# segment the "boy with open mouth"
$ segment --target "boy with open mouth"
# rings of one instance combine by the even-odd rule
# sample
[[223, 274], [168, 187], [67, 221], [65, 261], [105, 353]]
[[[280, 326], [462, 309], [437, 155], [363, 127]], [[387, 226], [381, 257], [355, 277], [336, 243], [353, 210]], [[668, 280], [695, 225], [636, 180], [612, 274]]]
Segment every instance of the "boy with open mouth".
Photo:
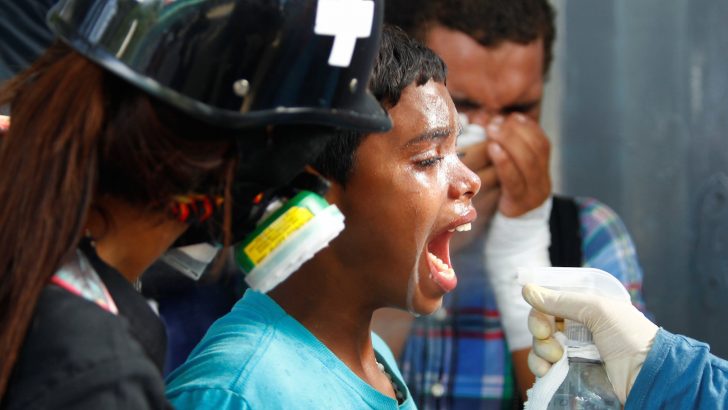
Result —
[[389, 349], [369, 328], [374, 311], [383, 307], [397, 307], [416, 315], [430, 314], [440, 307], [444, 295], [456, 287], [457, 279], [449, 260], [449, 240], [458, 231], [467, 230], [477, 215], [470, 201], [480, 188], [480, 180], [460, 160], [455, 147], [460, 128], [456, 111], [445, 85], [445, 64], [431, 51], [396, 29], [384, 30], [380, 52], [369, 87], [393, 120], [393, 128], [388, 132], [363, 135], [354, 133], [332, 140], [314, 168], [332, 183], [326, 199], [337, 206], [346, 217], [344, 231], [325, 248], [266, 296], [249, 290], [228, 315], [216, 322], [185, 364], [169, 377], [168, 394], [176, 408], [415, 408]]

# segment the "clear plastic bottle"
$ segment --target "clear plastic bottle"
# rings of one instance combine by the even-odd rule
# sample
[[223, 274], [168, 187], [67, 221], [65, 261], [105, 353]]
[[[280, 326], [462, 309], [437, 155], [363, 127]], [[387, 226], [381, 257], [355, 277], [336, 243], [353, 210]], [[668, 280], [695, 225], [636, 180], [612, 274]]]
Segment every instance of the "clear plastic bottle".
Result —
[[553, 396], [547, 407], [550, 410], [568, 409], [577, 410], [621, 410], [621, 404], [615, 393], [606, 373], [603, 362], [598, 358], [598, 353], [592, 342], [591, 335], [584, 326], [576, 322], [565, 320], [565, 334], [568, 339], [567, 350], [571, 350], [568, 359], [569, 368], [567, 376]]
[[[545, 406], [546, 409], [601, 410], [622, 409], [621, 404], [608, 378], [605, 367], [593, 342], [591, 333], [583, 324], [570, 320], [565, 320], [566, 353], [568, 358], [568, 372], [561, 384]], [[601, 270], [590, 268], [525, 268], [519, 270], [518, 280], [522, 284], [531, 283], [557, 290], [567, 290], [609, 297], [629, 301], [630, 297], [623, 285], [615, 277]], [[543, 408], [545, 403], [541, 402], [530, 408]]]

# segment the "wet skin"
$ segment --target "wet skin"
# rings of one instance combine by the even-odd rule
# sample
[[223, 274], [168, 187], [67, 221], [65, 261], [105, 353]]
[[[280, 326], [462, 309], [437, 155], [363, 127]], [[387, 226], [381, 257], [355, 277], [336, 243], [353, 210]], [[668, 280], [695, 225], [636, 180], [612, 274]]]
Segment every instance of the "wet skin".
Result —
[[[543, 57], [543, 45], [540, 39], [525, 45], [507, 41], [495, 47], [484, 47], [465, 33], [436, 25], [425, 36], [426, 42], [448, 65], [448, 89], [459, 111], [467, 115], [470, 122], [478, 124], [487, 129], [489, 141], [467, 148], [463, 161], [481, 177], [483, 188], [475, 201], [480, 217], [476, 223], [481, 229], [498, 209], [508, 217], [517, 217], [539, 206], [551, 194], [551, 181], [549, 173], [550, 145], [546, 135], [539, 125], [544, 82]], [[472, 234], [476, 235], [479, 230], [474, 227]]]
[[333, 182], [326, 199], [338, 206], [346, 217], [344, 231], [320, 252], [269, 294], [283, 309], [306, 327], [357, 375], [385, 395], [394, 396], [390, 383], [377, 367], [371, 342], [370, 325], [373, 312], [380, 307], [407, 309], [418, 314], [430, 313], [439, 307], [446, 290], [434, 280], [427, 254], [429, 244], [439, 243], [437, 253], [445, 260], [442, 249], [451, 233], [447, 230], [472, 221], [476, 216], [471, 200], [481, 186], [478, 177], [460, 161], [455, 145], [460, 128], [455, 108], [444, 85], [431, 81], [421, 86], [410, 85], [404, 89], [399, 102], [388, 110], [394, 125], [390, 132], [367, 135], [357, 150], [353, 170], [345, 186]]
[[369, 290], [372, 305], [380, 307], [385, 306], [406, 309], [415, 314], [429, 314], [438, 308], [447, 289], [438, 284], [427, 258], [428, 249], [448, 263], [450, 257], [442, 245], [435, 249], [434, 243], [446, 242], [452, 234], [447, 231], [473, 220], [475, 214], [470, 202], [480, 185], [478, 178], [460, 161], [455, 146], [460, 129], [455, 108], [444, 85], [431, 81], [422, 86], [410, 86], [405, 89], [398, 104], [389, 110], [394, 126], [390, 132], [368, 135], [357, 149], [353, 173], [345, 188], [335, 183], [330, 196], [346, 216], [346, 229], [332, 245], [332, 250], [357, 271], [356, 276], [362, 280], [361, 287]]

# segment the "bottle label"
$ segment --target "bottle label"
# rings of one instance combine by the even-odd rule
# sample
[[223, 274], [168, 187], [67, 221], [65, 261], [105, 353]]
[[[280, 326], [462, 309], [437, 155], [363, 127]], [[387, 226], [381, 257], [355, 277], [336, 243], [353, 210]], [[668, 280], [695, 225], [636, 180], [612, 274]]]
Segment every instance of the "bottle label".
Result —
[[601, 361], [601, 357], [598, 350], [594, 344], [580, 342], [576, 342], [569, 340], [567, 343], [567, 354], [569, 358], [579, 358], [589, 360]]

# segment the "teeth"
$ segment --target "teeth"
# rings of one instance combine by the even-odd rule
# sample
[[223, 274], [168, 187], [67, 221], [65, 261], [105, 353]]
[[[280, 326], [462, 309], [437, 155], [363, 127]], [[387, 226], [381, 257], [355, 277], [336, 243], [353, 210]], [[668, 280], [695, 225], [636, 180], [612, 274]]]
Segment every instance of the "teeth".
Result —
[[442, 276], [446, 278], [451, 278], [455, 276], [455, 273], [453, 269], [451, 268], [446, 269], [448, 270], [442, 270], [438, 273]]
[[450, 267], [439, 258], [437, 256], [430, 252], [428, 252], [428, 257], [439, 270], [446, 270]]
[[439, 258], [431, 252], [428, 252], [428, 257], [433, 263], [441, 275], [449, 278], [455, 276], [455, 273], [453, 269], [445, 263]]
[[454, 231], [461, 232], [470, 231], [471, 229], [471, 223], [467, 223], [456, 227], [454, 229], [450, 229], [447, 231], [452, 232], [456, 232]]

